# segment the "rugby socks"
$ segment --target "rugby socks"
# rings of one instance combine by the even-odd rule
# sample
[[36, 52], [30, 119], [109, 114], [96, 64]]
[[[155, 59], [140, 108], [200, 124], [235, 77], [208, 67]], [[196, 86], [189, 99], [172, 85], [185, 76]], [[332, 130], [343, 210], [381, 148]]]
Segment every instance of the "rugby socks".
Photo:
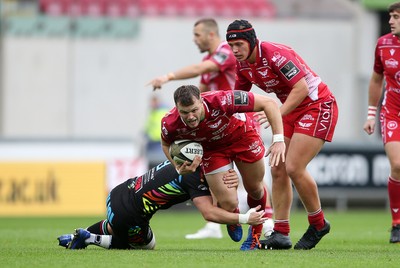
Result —
[[393, 178], [389, 176], [388, 183], [388, 194], [392, 219], [392, 226], [400, 224], [400, 181]]
[[107, 220], [103, 220], [101, 221], [96, 223], [88, 227], [87, 229], [90, 233], [103, 235], [104, 234], [108, 235], [107, 228]]
[[310, 224], [310, 225], [314, 226], [317, 230], [321, 230], [325, 225], [324, 214], [321, 208], [314, 212], [308, 212], [308, 220]]
[[91, 233], [89, 238], [85, 240], [86, 244], [90, 244], [99, 246], [104, 248], [109, 249], [111, 245], [112, 236], [108, 234], [107, 227], [107, 220], [103, 220], [99, 222], [98, 222], [87, 228], [87, 230]]
[[290, 232], [290, 229], [289, 220], [275, 220], [274, 223], [274, 231], [276, 231], [286, 236], [288, 236]]
[[[247, 195], [247, 202], [250, 208], [253, 208], [259, 206], [257, 205], [261, 205], [261, 210], [264, 210], [264, 212], [266, 208], [267, 192], [264, 186], [263, 189], [263, 196], [261, 199], [257, 200], [254, 199]], [[260, 225], [254, 226], [253, 225], [253, 229], [254, 233], [261, 233], [263, 226], [261, 223]], [[266, 216], [265, 214], [264, 216]]]
[[261, 205], [261, 209], [265, 211], [266, 205], [267, 192], [264, 186], [263, 191], [264, 189], [263, 197], [261, 199], [257, 200], [254, 199], [249, 196], [251, 195], [247, 195], [247, 202], [250, 208], [253, 208], [259, 205]]

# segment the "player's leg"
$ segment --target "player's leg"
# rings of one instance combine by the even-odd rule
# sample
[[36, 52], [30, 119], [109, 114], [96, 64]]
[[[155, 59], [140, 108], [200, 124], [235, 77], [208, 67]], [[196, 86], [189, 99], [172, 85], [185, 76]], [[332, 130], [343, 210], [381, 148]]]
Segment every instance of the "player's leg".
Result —
[[[242, 177], [243, 185], [247, 193], [247, 202], [249, 207], [252, 208], [260, 205], [261, 209], [265, 211], [268, 197], [268, 192], [265, 185], [263, 181], [265, 172], [265, 163], [263, 157], [257, 161], [253, 163], [248, 163], [237, 161], [235, 163]], [[247, 238], [241, 246], [241, 250], [249, 250], [258, 249], [260, 236], [261, 237], [263, 226], [262, 224], [255, 226], [249, 226], [249, 232]], [[269, 213], [266, 217], [273, 217]]]
[[[260, 242], [263, 249], [268, 249], [283, 250], [290, 249], [292, 245], [289, 235], [290, 231], [290, 226], [289, 222], [290, 216], [290, 209], [291, 207], [293, 194], [291, 181], [286, 172], [286, 167], [285, 163], [281, 163], [277, 166], [271, 168], [272, 184], [272, 201], [274, 212], [274, 230], [271, 235], [267, 239]], [[290, 141], [290, 140], [285, 137], [286, 149]]]
[[385, 144], [385, 151], [389, 160], [391, 169], [390, 175], [388, 179], [388, 194], [390, 207], [391, 211], [392, 221], [392, 226], [390, 239], [390, 243], [400, 243], [400, 189], [400, 141], [393, 141]]
[[308, 220], [310, 225], [307, 231], [294, 247], [296, 249], [311, 249], [318, 243], [321, 238], [329, 232], [330, 228], [329, 222], [325, 220], [324, 214], [322, 210], [316, 182], [314, 180], [306, 169], [307, 166], [310, 162], [319, 152], [324, 144], [324, 140], [299, 133], [294, 133], [291, 140], [287, 153], [286, 160], [286, 170], [293, 183], [308, 214]]
[[[222, 178], [224, 173], [228, 170], [232, 168], [232, 164], [229, 164], [206, 174], [206, 178], [210, 189], [218, 202], [218, 206], [230, 212], [239, 213], [237, 192], [236, 188], [228, 188], [225, 184]], [[242, 228], [240, 224], [235, 224], [233, 225], [227, 225], [228, 233], [232, 240], [236, 242], [240, 241], [242, 237]]]

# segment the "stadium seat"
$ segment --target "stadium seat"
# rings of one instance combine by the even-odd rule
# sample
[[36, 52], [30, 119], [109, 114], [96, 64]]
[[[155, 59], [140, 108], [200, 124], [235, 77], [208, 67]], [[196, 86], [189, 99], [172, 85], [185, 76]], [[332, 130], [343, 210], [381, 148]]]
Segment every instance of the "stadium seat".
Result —
[[105, 12], [106, 16], [115, 17], [136, 17], [140, 15], [140, 10], [139, 5], [137, 0], [116, 0], [112, 1], [108, 1], [106, 6], [105, 8]]
[[59, 16], [66, 15], [67, 13], [67, 9], [69, 0], [40, 0], [39, 3], [39, 8], [40, 12], [52, 16]]

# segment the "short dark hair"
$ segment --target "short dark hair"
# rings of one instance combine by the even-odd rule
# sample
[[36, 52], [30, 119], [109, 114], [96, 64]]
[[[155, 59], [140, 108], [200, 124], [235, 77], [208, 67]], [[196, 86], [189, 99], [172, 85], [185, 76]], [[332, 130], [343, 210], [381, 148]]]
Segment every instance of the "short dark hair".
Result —
[[398, 2], [391, 4], [388, 8], [388, 12], [390, 13], [396, 11], [396, 10], [400, 10], [400, 2]]
[[193, 85], [184, 85], [177, 88], [174, 93], [174, 99], [176, 106], [178, 103], [184, 106], [189, 106], [194, 104], [193, 99], [194, 96], [196, 99], [200, 99], [200, 92], [199, 88]]
[[219, 34], [219, 32], [218, 25], [215, 19], [211, 18], [202, 18], [195, 22], [194, 26], [196, 26], [200, 24], [203, 24], [205, 26], [205, 30], [209, 32], [214, 31], [218, 36]]

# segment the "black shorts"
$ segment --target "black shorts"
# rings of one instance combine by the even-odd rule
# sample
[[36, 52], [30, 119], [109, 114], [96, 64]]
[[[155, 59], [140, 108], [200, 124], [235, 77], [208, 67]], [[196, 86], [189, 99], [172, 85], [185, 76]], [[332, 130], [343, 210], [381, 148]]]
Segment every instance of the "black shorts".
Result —
[[141, 247], [150, 243], [153, 238], [153, 234], [148, 221], [144, 220], [139, 210], [134, 208], [133, 197], [134, 193], [127, 187], [135, 179], [130, 179], [125, 182], [115, 187], [110, 193], [106, 201], [107, 213], [107, 219], [112, 228], [114, 234], [126, 248], [130, 248]]

